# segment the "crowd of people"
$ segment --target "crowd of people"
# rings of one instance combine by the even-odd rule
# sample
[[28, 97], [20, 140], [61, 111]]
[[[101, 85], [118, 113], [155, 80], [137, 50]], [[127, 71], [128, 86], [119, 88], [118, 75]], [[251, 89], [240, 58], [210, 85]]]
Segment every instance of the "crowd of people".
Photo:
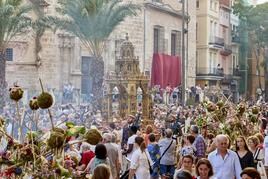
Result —
[[[267, 103], [256, 104], [245, 101], [238, 104], [230, 103], [227, 98], [217, 103], [206, 102], [184, 107], [176, 104], [154, 104], [152, 119], [145, 119], [141, 122], [137, 122], [143, 116], [128, 115], [123, 118], [111, 121], [101, 120], [101, 114], [93, 113], [86, 107], [77, 109], [71, 105], [56, 109], [51, 109], [52, 113], [58, 117], [55, 126], [49, 124], [48, 115], [40, 113], [39, 121], [36, 125], [35, 131], [28, 127], [28, 131], [22, 141], [17, 141], [15, 136], [8, 130], [8, 120], [14, 117], [7, 111], [0, 116], [0, 178], [81, 178], [104, 179], [167, 179], [171, 178], [178, 179], [261, 179], [267, 178], [264, 163], [265, 158], [264, 137], [268, 134], [267, 125], [268, 115], [267, 111], [268, 107]], [[241, 130], [244, 126], [252, 126], [251, 131]], [[235, 118], [241, 121], [232, 120], [228, 118]], [[36, 121], [28, 120], [29, 124]], [[238, 110], [233, 110], [236, 105]]]

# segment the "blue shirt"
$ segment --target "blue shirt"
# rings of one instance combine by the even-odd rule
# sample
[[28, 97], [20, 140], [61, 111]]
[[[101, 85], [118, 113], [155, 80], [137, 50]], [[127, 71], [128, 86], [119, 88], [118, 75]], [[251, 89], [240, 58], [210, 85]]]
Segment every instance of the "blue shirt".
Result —
[[158, 173], [160, 166], [159, 160], [160, 156], [160, 149], [158, 145], [159, 144], [148, 144], [147, 149], [153, 162], [154, 163], [152, 167], [153, 173], [150, 174], [152, 175], [150, 176], [155, 177], [159, 175], [159, 171]]
[[214, 175], [216, 178], [223, 179], [234, 179], [232, 178], [236, 177], [236, 179], [241, 179], [240, 175], [242, 171], [238, 156], [237, 155], [236, 153], [230, 150], [227, 150], [227, 154], [226, 154], [223, 159], [222, 156], [219, 154], [217, 149], [216, 149], [208, 155], [208, 159], [211, 163], [214, 171]]

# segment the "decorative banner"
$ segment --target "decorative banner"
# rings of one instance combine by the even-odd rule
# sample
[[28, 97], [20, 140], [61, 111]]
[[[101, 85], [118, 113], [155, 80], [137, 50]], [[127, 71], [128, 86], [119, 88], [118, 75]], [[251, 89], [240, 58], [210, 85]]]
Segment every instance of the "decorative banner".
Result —
[[167, 88], [165, 87], [169, 84], [171, 87], [175, 87], [181, 84], [181, 61], [180, 57], [176, 56], [172, 56], [164, 54], [160, 54], [156, 53], [153, 56], [152, 66], [151, 85], [152, 87], [156, 85], [160, 85], [162, 89], [163, 88]]

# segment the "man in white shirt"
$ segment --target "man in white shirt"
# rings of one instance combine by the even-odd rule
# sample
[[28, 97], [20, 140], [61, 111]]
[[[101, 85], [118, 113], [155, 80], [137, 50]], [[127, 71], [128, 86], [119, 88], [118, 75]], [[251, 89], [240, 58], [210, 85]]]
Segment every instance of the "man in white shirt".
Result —
[[123, 153], [124, 156], [126, 154], [128, 159], [130, 160], [134, 151], [135, 151], [134, 145], [135, 141], [136, 136], [137, 138], [136, 132], [137, 134], [137, 127], [135, 126], [131, 126], [130, 129], [130, 137], [128, 139], [127, 143], [127, 147]]
[[217, 178], [222, 179], [233, 179], [231, 178], [241, 179], [240, 175], [242, 171], [239, 159], [236, 153], [228, 149], [228, 145], [229, 143], [228, 138], [224, 135], [218, 135], [216, 138], [216, 143], [217, 149], [212, 152], [208, 155], [208, 159], [211, 163], [215, 174], [214, 176]]

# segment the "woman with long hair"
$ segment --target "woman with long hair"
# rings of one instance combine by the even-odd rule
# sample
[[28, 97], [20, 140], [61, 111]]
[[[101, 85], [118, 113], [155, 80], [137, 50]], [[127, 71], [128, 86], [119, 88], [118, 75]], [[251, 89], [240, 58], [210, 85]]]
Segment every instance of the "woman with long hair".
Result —
[[250, 152], [245, 139], [243, 136], [240, 136], [236, 138], [235, 143], [235, 147], [237, 155], [238, 155], [242, 170], [247, 167], [254, 167], [254, 160], [252, 152]]
[[196, 171], [197, 179], [213, 179], [213, 168], [209, 160], [207, 159], [203, 158], [199, 160], [196, 165]]
[[136, 149], [133, 154], [131, 158], [130, 170], [129, 175], [129, 179], [133, 179], [135, 173], [136, 179], [145, 179], [150, 178], [150, 166], [152, 162], [149, 154], [146, 148], [146, 146], [143, 138], [138, 136], [138, 137], [135, 138], [135, 142], [134, 146]]
[[151, 125], [147, 125], [145, 131], [145, 135], [144, 136], [146, 147], [149, 143], [149, 137], [148, 139], [149, 135], [153, 132], [153, 127]]
[[252, 153], [253, 154], [254, 162], [254, 167], [257, 168], [257, 166], [258, 162], [262, 162], [264, 158], [264, 150], [262, 148], [258, 147], [260, 143], [259, 139], [255, 136], [250, 136], [247, 140], [249, 149]]

